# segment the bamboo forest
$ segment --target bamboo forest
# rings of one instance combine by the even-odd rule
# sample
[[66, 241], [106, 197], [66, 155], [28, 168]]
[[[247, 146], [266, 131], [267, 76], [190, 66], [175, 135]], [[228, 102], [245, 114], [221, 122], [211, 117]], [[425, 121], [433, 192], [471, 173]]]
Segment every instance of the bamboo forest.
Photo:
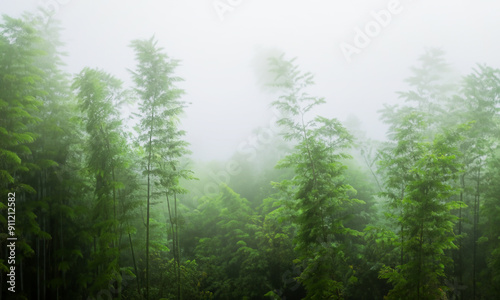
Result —
[[[185, 50], [158, 32], [133, 31], [134, 38], [114, 32], [117, 42], [112, 46], [96, 36], [93, 48], [65, 47], [82, 39], [93, 20], [80, 21], [81, 31], [65, 35], [65, 23], [58, 19], [84, 1], [51, 1], [59, 5], [58, 15], [43, 9], [1, 15], [0, 24], [0, 299], [72, 300], [109, 299], [186, 300], [209, 299], [233, 300], [278, 299], [500, 299], [500, 62], [476, 54], [473, 66], [455, 67], [459, 53], [438, 43], [418, 46], [418, 53], [409, 61], [385, 62], [387, 67], [368, 69], [373, 82], [344, 86], [320, 72], [321, 66], [308, 63], [314, 56], [289, 48], [252, 48], [240, 54], [261, 53], [247, 58], [259, 79], [234, 73], [227, 76], [239, 84], [253, 87], [266, 97], [251, 100], [265, 108], [260, 113], [239, 105], [236, 98], [253, 98], [231, 87], [232, 83], [214, 80], [224, 68], [207, 54], [212, 46], [203, 42], [204, 23], [181, 23], [199, 30], [200, 45]], [[338, 61], [355, 71], [379, 50], [418, 5], [400, 1], [379, 1], [382, 5], [346, 30], [345, 41], [335, 46]], [[251, 1], [211, 1], [205, 9], [228, 42], [237, 37], [228, 32], [252, 5]], [[188, 72], [190, 53], [197, 53], [208, 64], [209, 73]], [[492, 47], [498, 59], [498, 15], [489, 21], [497, 41], [474, 47]], [[343, 97], [345, 89], [365, 94], [364, 102], [350, 103], [354, 97]], [[238, 140], [210, 127], [220, 123], [220, 128], [243, 132]], [[349, 105], [358, 107], [354, 116], [341, 111]], [[225, 93], [237, 104], [216, 101]], [[189, 4], [167, 0], [170, 9]], [[371, 90], [386, 94], [370, 102]], [[72, 59], [72, 53], [87, 53], [87, 59]], [[202, 156], [204, 146], [219, 154]], [[112, 67], [95, 53], [106, 53]], [[241, 66], [236, 58], [223, 66]], [[221, 56], [233, 55], [221, 45]], [[162, 30], [176, 31], [176, 26], [165, 25]], [[374, 118], [363, 117], [364, 111], [372, 111]], [[385, 72], [397, 79], [383, 81]], [[198, 116], [190, 108], [204, 107]], [[133, 12], [120, 18], [133, 20]], [[356, 80], [344, 72], [345, 81]], [[219, 119], [219, 115], [235, 116], [231, 119]], [[309, 40], [294, 42], [306, 47]], [[329, 60], [323, 53], [314, 59]], [[119, 24], [112, 17], [108, 27]], [[120, 57], [130, 53], [131, 61]]]

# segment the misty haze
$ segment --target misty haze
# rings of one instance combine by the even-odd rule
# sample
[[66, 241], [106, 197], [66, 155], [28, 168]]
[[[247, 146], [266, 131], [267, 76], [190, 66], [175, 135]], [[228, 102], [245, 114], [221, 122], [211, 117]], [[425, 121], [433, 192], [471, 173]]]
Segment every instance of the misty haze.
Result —
[[0, 300], [7, 299], [228, 299], [500, 299], [500, 3], [492, 1], [475, 2], [390, 0], [378, 1], [219, 0], [173, 1], [0, 0], [0, 242]]

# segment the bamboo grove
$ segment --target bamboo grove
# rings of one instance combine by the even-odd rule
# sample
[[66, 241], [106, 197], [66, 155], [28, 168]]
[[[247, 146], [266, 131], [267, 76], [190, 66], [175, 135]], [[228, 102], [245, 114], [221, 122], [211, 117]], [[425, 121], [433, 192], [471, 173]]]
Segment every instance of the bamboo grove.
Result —
[[[369, 139], [352, 119], [345, 122], [318, 115], [326, 99], [308, 93], [314, 82], [313, 74], [302, 71], [295, 60], [283, 55], [269, 58], [268, 69], [274, 81], [268, 83], [278, 93], [270, 106], [279, 116], [274, 131], [255, 153], [236, 151], [229, 163], [193, 161], [181, 126], [185, 108], [184, 91], [179, 86], [184, 79], [175, 75], [182, 62], [169, 57], [155, 37], [130, 41], [136, 64], [126, 67], [132, 80], [130, 86], [102, 69], [85, 67], [77, 74], [64, 73], [58, 22], [27, 15], [20, 19], [3, 16], [0, 26], [0, 184], [1, 196], [0, 299], [412, 299], [495, 299], [500, 297], [500, 70], [481, 63], [464, 76], [455, 76], [441, 49], [428, 49], [412, 67], [407, 90], [398, 92], [399, 105], [387, 105], [378, 112], [388, 129], [386, 142]], [[7, 203], [7, 193], [16, 194], [16, 293], [8, 291]], [[133, 107], [134, 129], [128, 128], [124, 107]], [[263, 136], [267, 128], [256, 128], [255, 136]], [[217, 182], [216, 188], [208, 189], [207, 182]]]

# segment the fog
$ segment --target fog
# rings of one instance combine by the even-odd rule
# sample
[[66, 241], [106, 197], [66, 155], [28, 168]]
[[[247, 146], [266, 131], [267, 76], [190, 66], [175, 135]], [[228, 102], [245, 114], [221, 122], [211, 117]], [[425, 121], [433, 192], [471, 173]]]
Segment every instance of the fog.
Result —
[[465, 75], [478, 63], [485, 63], [494, 68], [500, 68], [500, 45], [498, 37], [500, 3], [496, 1], [407, 1], [319, 1], [208, 0], [202, 1], [90, 1], [76, 0], [54, 1], [25, 1], [1, 0], [0, 12], [15, 17], [26, 11], [35, 12], [37, 5], [52, 10], [64, 29], [62, 39], [65, 44], [67, 71], [72, 74], [79, 72], [85, 66], [101, 68], [119, 78], [130, 87], [130, 75], [127, 70], [135, 67], [133, 50], [129, 47], [130, 40], [148, 38], [154, 35], [169, 57], [181, 60], [181, 65], [175, 72], [185, 80], [179, 86], [187, 92], [183, 99], [190, 103], [181, 122], [195, 159], [227, 159], [250, 134], [258, 126], [268, 126], [271, 119], [270, 104], [277, 96], [263, 86], [262, 60], [266, 53], [284, 52], [287, 57], [296, 57], [302, 71], [314, 73], [316, 84], [311, 94], [326, 98], [327, 103], [320, 112], [324, 117], [335, 117], [343, 121], [350, 116], [357, 116], [369, 138], [384, 139], [386, 128], [380, 121], [377, 111], [386, 103], [395, 103], [399, 101], [395, 92], [406, 88], [404, 79], [410, 75], [410, 68], [427, 47], [438, 47], [445, 51], [448, 61], [460, 75]]
[[[500, 59], [500, 3], [491, 1], [433, 1], [387, 0], [366, 1], [226, 0], [158, 1], [0, 0], [0, 192], [0, 227], [0, 299], [251, 299], [500, 299]], [[56, 30], [48, 18], [58, 19], [62, 31]]]

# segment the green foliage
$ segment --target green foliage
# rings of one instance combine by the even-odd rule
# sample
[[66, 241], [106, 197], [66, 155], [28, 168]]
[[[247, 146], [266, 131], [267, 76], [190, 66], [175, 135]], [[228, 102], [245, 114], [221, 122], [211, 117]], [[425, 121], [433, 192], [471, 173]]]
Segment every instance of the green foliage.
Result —
[[[135, 93], [140, 99], [139, 109], [141, 118], [138, 128], [138, 139], [145, 151], [143, 163], [143, 174], [147, 176], [147, 205], [146, 228], [146, 298], [149, 299], [149, 274], [150, 214], [151, 199], [156, 199], [161, 195], [165, 195], [168, 208], [168, 213], [170, 222], [174, 255], [177, 265], [177, 274], [178, 298], [181, 298], [180, 254], [178, 233], [177, 194], [184, 191], [177, 185], [180, 177], [186, 178], [190, 177], [190, 172], [179, 167], [179, 158], [188, 152], [186, 149], [187, 143], [180, 139], [185, 132], [177, 129], [179, 117], [183, 112], [185, 104], [180, 99], [184, 91], [174, 85], [183, 79], [173, 75], [175, 69], [180, 63], [176, 60], [171, 60], [157, 44], [153, 36], [148, 40], [133, 40], [131, 46], [135, 51], [137, 63], [136, 70], [131, 72], [135, 85]], [[171, 208], [169, 197], [173, 195], [174, 202]]]
[[[434, 299], [441, 296], [445, 274], [445, 265], [450, 265], [451, 259], [445, 255], [444, 250], [455, 249], [453, 229], [457, 218], [449, 212], [456, 206], [454, 202], [450, 202], [450, 198], [458, 193], [458, 189], [452, 186], [453, 181], [459, 176], [461, 166], [456, 161], [460, 154], [456, 147], [458, 134], [451, 132], [436, 136], [432, 144], [418, 139], [409, 140], [413, 132], [423, 131], [421, 126], [425, 125], [418, 114], [413, 113], [406, 118], [395, 133], [397, 144], [387, 155], [387, 160], [382, 163], [387, 173], [387, 185], [389, 189], [401, 188], [401, 194], [391, 193], [385, 193], [393, 199], [394, 206], [400, 213], [396, 220], [401, 228], [399, 233], [400, 239], [399, 246], [401, 250], [401, 263], [395, 268], [385, 268], [381, 270], [380, 277], [388, 280], [394, 287], [389, 294], [390, 298], [398, 299], [404, 296], [419, 299]], [[410, 158], [400, 157], [399, 153], [410, 154]]]
[[110, 281], [120, 283], [119, 270], [119, 251], [117, 243], [118, 233], [116, 178], [115, 174], [121, 166], [119, 164], [124, 146], [119, 130], [120, 122], [118, 118], [117, 103], [122, 95], [120, 82], [108, 74], [101, 71], [86, 68], [75, 78], [72, 88], [77, 91], [77, 97], [81, 109], [86, 115], [84, 119], [85, 126], [88, 136], [86, 143], [88, 156], [87, 160], [88, 171], [94, 178], [94, 188], [95, 202], [92, 208], [92, 218], [94, 241], [94, 251], [89, 262], [89, 272], [95, 276], [88, 292], [93, 295], [108, 287]]
[[13, 192], [19, 183], [15, 177], [30, 170], [25, 166], [31, 151], [27, 145], [35, 141], [36, 135], [31, 129], [31, 125], [36, 124], [41, 120], [35, 115], [42, 104], [38, 98], [44, 93], [40, 89], [41, 76], [43, 72], [35, 63], [43, 53], [39, 48], [40, 37], [35, 28], [26, 21], [3, 16], [3, 21], [0, 25], [0, 50], [2, 54], [0, 58], [0, 109], [2, 117], [0, 121], [0, 169], [2, 180], [2, 195], [8, 190]]
[[277, 168], [292, 168], [295, 173], [294, 179], [282, 181], [277, 187], [293, 200], [293, 208], [297, 214], [292, 219], [299, 226], [296, 239], [299, 261], [306, 266], [299, 278], [307, 290], [307, 299], [341, 299], [346, 284], [355, 282], [354, 272], [348, 270], [345, 254], [345, 245], [341, 243], [344, 237], [355, 235], [357, 231], [343, 227], [343, 220], [346, 216], [345, 211], [349, 206], [364, 202], [351, 198], [357, 192], [349, 185], [345, 183], [344, 174], [345, 167], [340, 160], [351, 157], [341, 151], [351, 146], [352, 138], [339, 121], [318, 116], [312, 119], [307, 119], [307, 113], [320, 104], [324, 103], [324, 99], [310, 96], [304, 89], [313, 84], [313, 76], [309, 73], [302, 73], [294, 63], [294, 59], [286, 61], [282, 56], [271, 60], [271, 71], [276, 74], [276, 86], [283, 89], [283, 94], [272, 105], [281, 112], [282, 118], [277, 121], [284, 129], [284, 139], [296, 142], [293, 152], [277, 164]]
[[[262, 255], [256, 237], [256, 232], [260, 227], [260, 222], [255, 216], [247, 200], [241, 197], [225, 185], [220, 185], [221, 194], [201, 199], [198, 208], [199, 213], [196, 218], [196, 223], [191, 224], [192, 228], [196, 230], [196, 235], [192, 237], [198, 242], [194, 252], [202, 272], [206, 273], [207, 277], [202, 284], [203, 290], [211, 291], [217, 299], [240, 299], [246, 296], [256, 298], [262, 296], [265, 292], [266, 271], [267, 267], [266, 261], [262, 259]], [[187, 239], [189, 235], [185, 234]]]
[[483, 276], [485, 285], [487, 287], [484, 293], [487, 297], [493, 297], [499, 293], [500, 279], [500, 237], [498, 229], [500, 225], [500, 186], [497, 184], [500, 179], [500, 160], [499, 155], [500, 153], [497, 148], [495, 155], [488, 161], [488, 170], [486, 176], [487, 179], [485, 195], [485, 202], [482, 207], [482, 215], [487, 220], [482, 224], [483, 236], [478, 242], [482, 242], [483, 247], [486, 249], [486, 260], [487, 268], [484, 272]]
[[[18, 20], [4, 15], [0, 25], [0, 192], [16, 194], [16, 263], [17, 297], [21, 299], [343, 299], [497, 299], [500, 292], [500, 261], [499, 137], [500, 70], [481, 64], [461, 79], [452, 74], [441, 50], [429, 49], [406, 81], [411, 89], [397, 94], [404, 103], [383, 108], [380, 115], [389, 126], [387, 142], [370, 141], [351, 118], [349, 130], [338, 120], [314, 115], [327, 100], [308, 94], [314, 83], [313, 74], [300, 71], [295, 59], [287, 60], [283, 55], [270, 59], [270, 74], [274, 75], [273, 90], [281, 93], [271, 105], [278, 115], [281, 137], [268, 128], [257, 128], [229, 162], [189, 162], [185, 157], [189, 152], [179, 123], [186, 104], [182, 99], [184, 91], [176, 86], [182, 79], [175, 75], [179, 62], [168, 57], [155, 38], [131, 41], [137, 64], [131, 72], [134, 88], [133, 93], [122, 88], [122, 82], [101, 69], [85, 68], [73, 78], [62, 71], [63, 59], [58, 23], [45, 11], [36, 16], [26, 14]], [[122, 129], [121, 104], [136, 97], [139, 118], [135, 135]], [[9, 272], [5, 254], [7, 233], [0, 233], [0, 272]], [[4, 196], [0, 202], [0, 224], [6, 227], [8, 204]], [[197, 169], [198, 183], [188, 182], [194, 178], [190, 165]]]

